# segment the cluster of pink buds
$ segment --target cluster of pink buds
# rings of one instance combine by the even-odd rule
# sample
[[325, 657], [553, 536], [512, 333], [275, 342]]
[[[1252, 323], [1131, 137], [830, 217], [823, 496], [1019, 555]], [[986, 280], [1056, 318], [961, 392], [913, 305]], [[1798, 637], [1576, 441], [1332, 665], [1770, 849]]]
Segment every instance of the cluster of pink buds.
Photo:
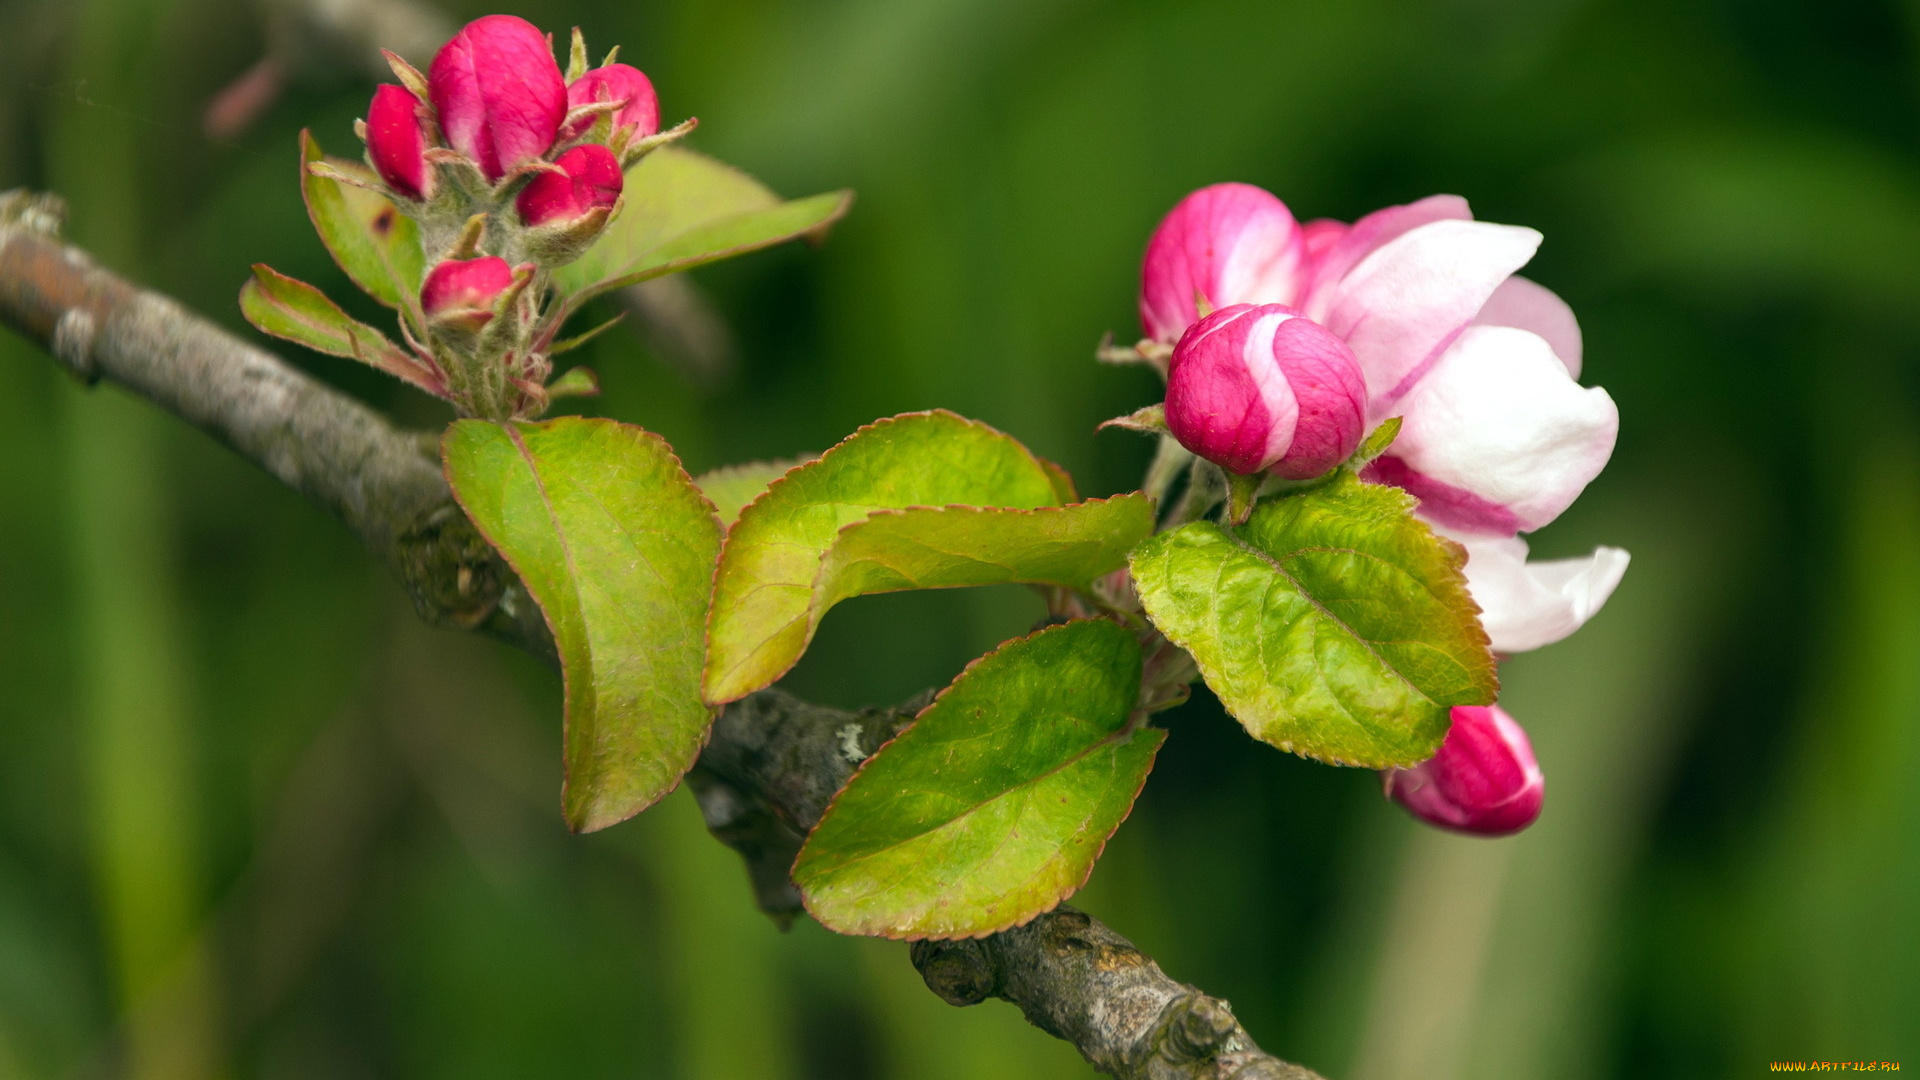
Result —
[[[1167, 365], [1166, 428], [1186, 449], [1236, 475], [1308, 479], [1349, 460], [1367, 428], [1398, 417], [1399, 435], [1361, 474], [1370, 481], [1401, 487], [1419, 500], [1418, 515], [1467, 552], [1466, 578], [1497, 654], [1537, 648], [1570, 635], [1605, 602], [1627, 568], [1626, 552], [1604, 546], [1585, 559], [1529, 562], [1522, 534], [1556, 519], [1599, 472], [1612, 453], [1619, 417], [1605, 390], [1580, 386], [1581, 334], [1571, 310], [1552, 292], [1516, 274], [1542, 241], [1534, 230], [1475, 221], [1462, 199], [1443, 195], [1379, 211], [1351, 224], [1328, 220], [1299, 224], [1281, 200], [1251, 184], [1221, 184], [1193, 192], [1166, 216], [1147, 245], [1139, 309], [1147, 337], [1133, 355]], [[1449, 829], [1496, 834], [1522, 829], [1540, 812], [1541, 774], [1523, 730], [1498, 708], [1456, 708], [1449, 738], [1428, 763], [1388, 774], [1388, 792], [1419, 817]]]
[[[393, 54], [387, 56], [402, 85], [379, 86], [358, 129], [383, 194], [418, 224], [428, 269], [418, 302], [427, 340], [414, 342], [416, 351], [441, 373], [455, 403], [471, 414], [505, 417], [540, 409], [551, 365], [545, 353], [557, 321], [541, 308], [549, 271], [576, 260], [622, 210], [625, 171], [647, 153], [691, 129], [692, 121], [661, 135], [658, 98], [646, 74], [609, 56], [600, 67], [589, 69], [580, 30], [573, 31], [569, 69], [563, 76], [548, 36], [518, 16], [490, 15], [469, 23], [436, 54], [424, 75]], [[346, 182], [360, 182], [317, 161], [310, 168]]]

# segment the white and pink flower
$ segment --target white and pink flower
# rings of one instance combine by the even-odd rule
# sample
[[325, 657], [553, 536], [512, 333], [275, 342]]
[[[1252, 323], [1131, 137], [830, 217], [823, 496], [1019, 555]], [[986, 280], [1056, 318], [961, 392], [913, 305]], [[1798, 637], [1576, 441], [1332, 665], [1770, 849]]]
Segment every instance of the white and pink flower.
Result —
[[[1182, 417], [1186, 430], [1174, 432], [1188, 448], [1228, 467], [1214, 447], [1272, 446], [1247, 421], [1260, 409], [1236, 409], [1247, 393], [1191, 370], [1183, 337], [1206, 313], [1239, 305], [1282, 305], [1343, 343], [1364, 380], [1366, 426], [1399, 416], [1403, 424], [1394, 445], [1363, 472], [1366, 479], [1401, 487], [1420, 499], [1419, 515], [1468, 550], [1467, 579], [1496, 653], [1514, 653], [1550, 644], [1571, 634], [1604, 604], [1626, 571], [1627, 553], [1602, 546], [1583, 559], [1527, 562], [1524, 534], [1557, 519], [1607, 463], [1616, 442], [1618, 411], [1604, 390], [1579, 385], [1582, 339], [1572, 310], [1551, 291], [1516, 274], [1542, 242], [1533, 229], [1475, 221], [1464, 199], [1442, 195], [1375, 212], [1351, 224], [1325, 220], [1299, 224], [1281, 200], [1250, 184], [1220, 184], [1192, 193], [1164, 218], [1148, 246], [1142, 275], [1141, 320], [1150, 340], [1174, 347], [1166, 415]], [[1445, 752], [1421, 767], [1423, 782], [1444, 783], [1451, 758]], [[1462, 821], [1438, 823], [1473, 830], [1471, 812]], [[1286, 410], [1267, 409], [1281, 424]]]
[[[1587, 559], [1528, 564], [1519, 534], [1540, 528], [1562, 513], [1607, 463], [1617, 434], [1618, 412], [1605, 390], [1580, 386], [1581, 336], [1571, 309], [1552, 292], [1515, 274], [1541, 243], [1535, 230], [1475, 221], [1463, 199], [1441, 195], [1373, 213], [1350, 225], [1324, 220], [1300, 225], [1280, 200], [1251, 184], [1221, 184], [1195, 191], [1165, 217], [1149, 244], [1143, 269], [1141, 317], [1149, 338], [1172, 346], [1207, 311], [1243, 304], [1285, 304], [1345, 343], [1365, 380], [1367, 425], [1400, 416], [1403, 427], [1391, 449], [1367, 468], [1367, 479], [1403, 487], [1421, 500], [1420, 515], [1469, 549], [1468, 578], [1496, 652], [1521, 652], [1565, 638], [1603, 605], [1625, 570], [1626, 553], [1602, 547]], [[1178, 375], [1183, 360], [1176, 349], [1167, 413], [1194, 420], [1202, 380]], [[1181, 440], [1205, 456], [1208, 440], [1195, 434]]]

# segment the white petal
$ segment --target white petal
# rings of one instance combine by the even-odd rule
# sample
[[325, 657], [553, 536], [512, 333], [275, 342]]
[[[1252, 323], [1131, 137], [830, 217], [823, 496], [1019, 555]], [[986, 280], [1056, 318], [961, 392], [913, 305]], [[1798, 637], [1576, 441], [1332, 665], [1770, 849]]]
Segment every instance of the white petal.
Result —
[[1370, 423], [1398, 413], [1390, 407], [1406, 391], [1409, 378], [1423, 370], [1480, 311], [1499, 285], [1531, 258], [1542, 236], [1527, 228], [1451, 219], [1432, 222], [1411, 230], [1375, 250], [1339, 281], [1312, 296], [1306, 313], [1348, 342], [1366, 375], [1371, 398]]
[[1534, 530], [1556, 518], [1603, 468], [1614, 447], [1618, 424], [1617, 408], [1604, 390], [1574, 383], [1545, 340], [1532, 332], [1504, 327], [1470, 326], [1393, 410], [1403, 417], [1403, 428], [1390, 452], [1420, 474], [1510, 509], [1520, 531]]
[[1505, 326], [1531, 331], [1546, 340], [1573, 378], [1578, 379], [1582, 368], [1583, 339], [1577, 319], [1569, 306], [1554, 292], [1526, 278], [1516, 275], [1510, 277], [1495, 290], [1472, 321], [1477, 325]]
[[1447, 533], [1467, 547], [1469, 558], [1464, 571], [1471, 594], [1483, 610], [1482, 622], [1497, 653], [1511, 654], [1535, 649], [1565, 639], [1599, 611], [1617, 587], [1629, 564], [1629, 554], [1621, 548], [1599, 547], [1587, 558], [1528, 562], [1526, 541], [1516, 538], [1493, 538]]

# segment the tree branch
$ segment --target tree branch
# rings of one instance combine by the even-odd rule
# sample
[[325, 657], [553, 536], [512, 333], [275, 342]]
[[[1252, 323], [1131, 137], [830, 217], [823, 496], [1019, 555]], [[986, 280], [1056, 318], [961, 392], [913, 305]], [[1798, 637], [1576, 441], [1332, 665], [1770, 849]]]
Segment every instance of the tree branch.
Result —
[[[1166, 976], [1154, 962], [1113, 929], [1064, 904], [1027, 924], [977, 940], [914, 942], [910, 957], [932, 991], [951, 1004], [966, 1007], [996, 996], [1017, 1005], [1033, 1025], [1072, 1044], [1100, 1071], [1129, 1080], [1318, 1080], [1317, 1074], [1264, 1053], [1236, 1020], [1228, 1003]], [[898, 732], [931, 700], [932, 691], [894, 708], [850, 712], [809, 704], [778, 690], [764, 690], [736, 703], [721, 714], [692, 781], [711, 830], [746, 858], [763, 909], [785, 920], [801, 909], [787, 873], [802, 839], [858, 765]]]
[[[58, 238], [61, 204], [50, 195], [0, 193], [0, 320], [50, 352], [88, 385], [105, 379], [138, 394], [213, 436], [346, 523], [396, 573], [423, 619], [434, 625], [487, 632], [557, 664], [552, 640], [534, 603], [453, 501], [429, 438], [397, 430], [375, 412], [161, 296], [128, 283]], [[1038, 1027], [1075, 1045], [1096, 1068], [1127, 1080], [1315, 1080], [1314, 1074], [1260, 1051], [1223, 1002], [1165, 976], [1151, 959], [1092, 917], [1064, 905], [1026, 925], [978, 940], [915, 943], [911, 958], [934, 993], [959, 1006], [1001, 996]], [[802, 839], [855, 768], [924, 707], [925, 697], [895, 708], [847, 712], [808, 704], [770, 689], [725, 709], [690, 779], [712, 833], [745, 856], [760, 906], [785, 921], [801, 909], [787, 872]]]

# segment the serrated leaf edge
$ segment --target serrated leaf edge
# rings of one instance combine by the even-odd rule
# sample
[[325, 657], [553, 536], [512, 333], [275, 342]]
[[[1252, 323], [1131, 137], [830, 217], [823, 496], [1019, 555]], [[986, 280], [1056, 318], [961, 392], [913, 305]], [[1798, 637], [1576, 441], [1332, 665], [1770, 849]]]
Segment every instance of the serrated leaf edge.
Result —
[[[1271, 555], [1249, 543], [1234, 532], [1215, 523], [1202, 521], [1189, 523], [1155, 536], [1166, 536], [1200, 527], [1210, 528], [1224, 536], [1235, 545], [1259, 558], [1294, 586], [1295, 590], [1324, 617], [1335, 624], [1357, 641], [1397, 680], [1435, 707], [1442, 707], [1377, 652], [1373, 641], [1361, 635], [1326, 607]], [[1434, 531], [1424, 522], [1408, 513], [1407, 517], [1425, 529], [1447, 554], [1451, 571], [1459, 577], [1461, 590], [1474, 610], [1474, 623], [1481, 645], [1491, 653], [1490, 639], [1479, 616], [1484, 613], [1465, 586], [1463, 569], [1467, 554], [1463, 545]], [[1289, 742], [1269, 743], [1284, 751], [1335, 766], [1373, 768], [1407, 767], [1418, 762], [1366, 761], [1350, 761], [1336, 755], [1312, 753]], [[1149, 607], [1147, 614], [1157, 630], [1171, 642], [1194, 656], [1196, 666], [1201, 667], [1203, 680], [1212, 688], [1212, 680], [1208, 678], [1203, 664], [1187, 642], [1156, 620]], [[1368, 554], [1348, 548], [1334, 548], [1324, 544], [1295, 549], [1299, 551], [1317, 550], [1346, 552], [1364, 557]], [[1129, 557], [1129, 573], [1136, 577], [1135, 560], [1141, 556], [1137, 547]], [[1497, 666], [1494, 670], [1494, 692], [1497, 698], [1499, 682]], [[1235, 714], [1235, 719], [1246, 729], [1247, 723]], [[1222, 706], [1233, 712], [1222, 697]], [[1432, 595], [1432, 591], [1423, 581], [1422, 586]], [[1142, 593], [1142, 605], [1147, 608], [1147, 601]]]
[[[528, 598], [539, 610], [550, 637], [559, 641], [550, 613], [533, 596], [518, 565], [483, 524], [474, 518], [460, 501], [447, 459], [447, 445], [459, 421], [445, 429], [440, 440], [442, 473], [460, 509], [497, 555], [513, 570]], [[569, 831], [577, 833], [593, 832], [620, 823], [650, 808], [678, 788], [685, 778], [686, 770], [648, 802], [613, 820], [595, 823], [588, 820], [575, 820], [575, 815], [568, 812], [568, 791], [572, 782], [571, 767], [566, 751], [565, 730], [563, 725], [562, 747], [563, 784], [562, 791], [563, 814]], [[568, 421], [594, 425], [606, 425], [633, 430], [662, 445], [677, 471], [719, 527], [718, 513], [712, 503], [692, 480], [678, 454], [664, 437], [641, 427], [606, 418], [558, 417], [542, 423]], [[514, 421], [503, 422], [471, 420], [504, 428], [533, 475], [551, 521], [551, 501], [546, 493], [546, 483], [535, 466]], [[689, 770], [710, 741], [718, 708], [708, 705], [709, 718], [689, 759]], [[563, 705], [570, 700], [572, 674], [563, 662], [561, 668]], [[556, 523], [553, 528], [562, 536], [562, 548], [567, 555], [571, 588], [573, 561], [571, 549], [566, 545], [564, 534]], [[571, 718], [563, 714], [564, 726]]]
[[[824, 466], [831, 456], [860, 436], [907, 420], [931, 417], [947, 418], [1007, 439], [1034, 461], [1058, 495], [1061, 485], [1056, 475], [1064, 472], [1038, 456], [1020, 440], [983, 421], [972, 419], [942, 407], [898, 414], [866, 423], [813, 459], [799, 464], [771, 482], [765, 490], [743, 508], [731, 526], [725, 529], [720, 554], [715, 567], [711, 597], [717, 598], [720, 577], [727, 563], [728, 555], [736, 534], [749, 518], [780, 489], [803, 470]], [[712, 633], [717, 606], [710, 601], [706, 628], [707, 662], [703, 667], [703, 689], [711, 681]], [[708, 701], [710, 705], [720, 706], [746, 695], [742, 695], [719, 702]], [[770, 636], [754, 649], [764, 648]], [[792, 669], [790, 664], [781, 674]], [[761, 686], [771, 685], [777, 678]]]
[[[1084, 887], [1113, 836], [1130, 816], [1157, 761], [1158, 750], [1163, 747], [1167, 731], [1146, 724], [1136, 727], [1130, 725], [1094, 744], [1068, 762], [1043, 775], [1049, 776], [1105, 747], [1123, 744], [1133, 738], [1150, 733], [1158, 737], [1145, 769], [1113, 831], [1100, 839], [1079, 881], [1049, 905], [1023, 917], [1009, 920], [988, 929], [956, 934], [871, 931], [839, 927], [828, 922], [816, 911], [809, 894], [794, 881], [808, 915], [825, 928], [838, 933], [877, 937], [889, 940], [958, 940], [981, 939], [1014, 927], [1023, 926], [1056, 907]], [[842, 797], [869, 765], [909, 731], [977, 667], [1011, 647], [1080, 623], [1114, 620], [1093, 618], [1075, 620], [1046, 627], [1032, 633], [1008, 639], [970, 662], [908, 723], [887, 740], [861, 763], [836, 792], [807, 836], [807, 842], [837, 808]], [[806, 849], [804, 842], [789, 871], [789, 879], [793, 880], [800, 860]], [[975, 813], [976, 807], [965, 812]]]

